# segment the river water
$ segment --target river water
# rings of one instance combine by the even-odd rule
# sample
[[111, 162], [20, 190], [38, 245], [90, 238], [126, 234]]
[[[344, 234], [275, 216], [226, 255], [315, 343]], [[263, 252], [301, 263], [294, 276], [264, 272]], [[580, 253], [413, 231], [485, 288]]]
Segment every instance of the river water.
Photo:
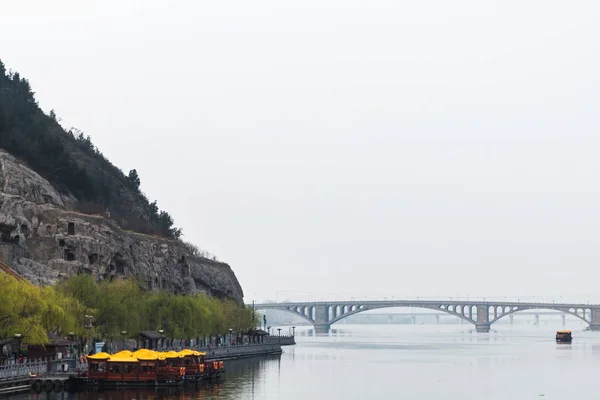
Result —
[[497, 324], [489, 334], [476, 334], [470, 325], [341, 325], [326, 336], [317, 336], [308, 328], [296, 328], [297, 345], [285, 347], [282, 356], [227, 362], [227, 376], [219, 383], [203, 385], [196, 389], [160, 391], [126, 390], [106, 392], [32, 394], [13, 396], [12, 400], [38, 399], [59, 400], [75, 400], [200, 399], [449, 399], [600, 399], [600, 332], [584, 332], [582, 325], [573, 326], [574, 344], [555, 344], [554, 333], [561, 326], [514, 326]]

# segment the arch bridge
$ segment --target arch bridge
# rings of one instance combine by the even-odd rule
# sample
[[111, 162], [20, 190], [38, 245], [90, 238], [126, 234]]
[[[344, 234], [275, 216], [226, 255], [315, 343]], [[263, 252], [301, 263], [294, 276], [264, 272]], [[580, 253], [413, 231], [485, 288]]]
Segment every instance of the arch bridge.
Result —
[[422, 308], [445, 312], [472, 323], [475, 327], [477, 332], [486, 333], [490, 331], [490, 326], [495, 322], [504, 317], [520, 311], [542, 309], [559, 311], [576, 317], [587, 323], [592, 331], [600, 331], [600, 305], [557, 303], [506, 302], [465, 301], [406, 300], [405, 300], [383, 300], [377, 301], [286, 302], [254, 304], [255, 310], [278, 310], [293, 313], [303, 318], [313, 325], [316, 332], [327, 333], [332, 325], [346, 317], [370, 310], [399, 307]]

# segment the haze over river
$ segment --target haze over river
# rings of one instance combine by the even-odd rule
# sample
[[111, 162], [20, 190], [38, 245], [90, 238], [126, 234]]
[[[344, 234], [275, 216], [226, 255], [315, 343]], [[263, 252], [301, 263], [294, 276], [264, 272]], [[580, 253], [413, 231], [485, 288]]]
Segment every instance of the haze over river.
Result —
[[205, 384], [196, 390], [148, 391], [128, 390], [98, 393], [93, 392], [73, 394], [61, 393], [19, 395], [11, 399], [123, 400], [168, 398], [173, 399], [382, 399], [591, 399], [600, 399], [600, 332], [583, 332], [584, 325], [575, 322], [565, 328], [573, 328], [574, 344], [556, 344], [554, 340], [555, 331], [562, 328], [560, 323], [537, 326], [527, 325], [496, 325], [490, 334], [476, 334], [469, 325], [339, 325], [327, 336], [314, 336], [308, 327], [296, 328], [297, 345], [286, 347], [281, 357], [228, 362], [227, 376], [218, 384]]

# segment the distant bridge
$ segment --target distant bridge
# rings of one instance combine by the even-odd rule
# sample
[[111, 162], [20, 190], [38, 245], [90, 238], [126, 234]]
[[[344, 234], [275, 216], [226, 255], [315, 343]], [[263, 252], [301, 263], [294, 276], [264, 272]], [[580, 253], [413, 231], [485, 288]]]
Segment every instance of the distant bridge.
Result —
[[525, 310], [556, 310], [576, 317], [587, 323], [592, 331], [600, 331], [600, 305], [552, 303], [472, 301], [407, 300], [381, 300], [377, 301], [335, 301], [265, 303], [253, 305], [256, 310], [278, 310], [290, 312], [303, 318], [314, 326], [316, 332], [327, 333], [333, 324], [349, 316], [370, 310], [399, 307], [424, 308], [444, 312], [474, 324], [477, 332], [486, 333], [490, 331], [490, 326], [501, 318]]

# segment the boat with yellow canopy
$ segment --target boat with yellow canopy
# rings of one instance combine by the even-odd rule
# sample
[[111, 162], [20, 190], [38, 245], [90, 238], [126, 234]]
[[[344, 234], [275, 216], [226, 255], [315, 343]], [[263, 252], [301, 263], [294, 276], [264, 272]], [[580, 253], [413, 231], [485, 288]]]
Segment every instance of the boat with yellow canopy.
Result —
[[204, 378], [214, 378], [220, 376], [224, 371], [224, 361], [213, 361], [207, 362], [205, 359], [206, 353], [189, 349], [185, 349], [178, 352], [174, 351], [163, 352], [147, 349], [139, 349], [134, 352], [127, 350], [123, 350], [111, 355], [103, 352], [88, 356], [88, 370], [73, 378], [73, 387], [82, 386], [109, 387], [116, 386], [168, 386], [179, 385], [184, 382], [198, 382]]
[[570, 330], [558, 330], [556, 334], [556, 342], [559, 343], [571, 343], [572, 341], [572, 334]]

